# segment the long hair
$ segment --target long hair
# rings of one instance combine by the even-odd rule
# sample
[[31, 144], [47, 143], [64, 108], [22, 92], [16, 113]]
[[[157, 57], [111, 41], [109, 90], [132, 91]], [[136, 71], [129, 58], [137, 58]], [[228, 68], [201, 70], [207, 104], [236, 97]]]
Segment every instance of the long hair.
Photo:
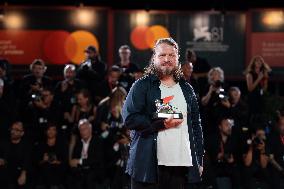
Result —
[[112, 91], [112, 93], [110, 95], [110, 107], [113, 108], [117, 106], [123, 107], [123, 103], [127, 95], [127, 94], [126, 90], [122, 87], [115, 87]]
[[[153, 49], [153, 52], [149, 65], [145, 68], [144, 75], [150, 75], [152, 74], [158, 76], [160, 79], [160, 75], [156, 68], [154, 64], [154, 57], [156, 53], [156, 49], [158, 45], [162, 44], [166, 44], [172, 46], [177, 50], [178, 57], [179, 59], [179, 48], [177, 43], [171, 38], [162, 38], [158, 40], [157, 40]], [[175, 81], [177, 81], [184, 77], [183, 74], [180, 63], [178, 63], [177, 69], [174, 70], [173, 76]]]
[[260, 60], [262, 62], [261, 69], [268, 71], [266, 72], [271, 72], [271, 68], [270, 67], [264, 60], [262, 56], [258, 55], [254, 56], [251, 60], [249, 64], [244, 72], [244, 74], [247, 74], [251, 72], [255, 72], [255, 64], [257, 60]]

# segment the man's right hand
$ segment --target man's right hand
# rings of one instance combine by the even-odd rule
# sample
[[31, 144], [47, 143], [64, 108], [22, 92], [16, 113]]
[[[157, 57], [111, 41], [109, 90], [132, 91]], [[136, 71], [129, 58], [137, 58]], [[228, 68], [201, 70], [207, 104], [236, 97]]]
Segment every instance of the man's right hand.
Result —
[[19, 186], [21, 186], [25, 185], [26, 181], [26, 171], [22, 171], [17, 181]]
[[41, 86], [37, 83], [35, 84], [30, 85], [30, 89], [33, 91], [41, 91]]
[[212, 94], [212, 92], [217, 91], [218, 87], [217, 89], [212, 83], [209, 88], [209, 89], [208, 93]]
[[183, 121], [183, 119], [174, 119], [173, 117], [169, 117], [171, 118], [166, 118], [168, 119], [164, 120], [164, 124], [167, 129], [170, 128], [176, 127], [180, 125]]
[[47, 153], [44, 153], [43, 160], [43, 161], [47, 162], [49, 158]]
[[63, 92], [67, 90], [68, 86], [68, 82], [69, 81], [65, 80], [61, 83], [61, 92]]
[[79, 159], [71, 159], [69, 163], [72, 168], [74, 168], [78, 167], [79, 161]]
[[0, 158], [0, 166], [4, 166], [5, 164], [5, 160]]

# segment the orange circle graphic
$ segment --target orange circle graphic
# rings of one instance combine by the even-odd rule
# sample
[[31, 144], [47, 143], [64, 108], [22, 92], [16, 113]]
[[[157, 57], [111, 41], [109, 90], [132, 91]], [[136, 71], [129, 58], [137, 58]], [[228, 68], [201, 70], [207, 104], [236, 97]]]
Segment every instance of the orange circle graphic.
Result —
[[45, 39], [43, 45], [43, 53], [48, 62], [55, 64], [63, 64], [67, 63], [69, 59], [68, 58], [65, 54], [65, 50], [64, 48], [66, 39], [68, 38], [69, 34], [68, 32], [64, 31], [56, 31], [48, 34], [48, 35]]
[[153, 48], [155, 44], [157, 39], [163, 38], [170, 37], [169, 31], [164, 26], [158, 25], [154, 25], [150, 27], [146, 26], [138, 26], [136, 27], [132, 30], [130, 38], [132, 43], [134, 47], [140, 50], [145, 50], [149, 48]]
[[143, 50], [148, 49], [148, 46], [145, 39], [146, 39], [146, 33], [148, 29], [148, 27], [146, 26], [138, 26], [134, 28], [131, 33], [130, 39], [134, 47], [140, 50]]
[[170, 37], [170, 35], [167, 29], [167, 28], [164, 27], [160, 25], [154, 25], [149, 28], [148, 29], [146, 33], [146, 42], [149, 48], [153, 48], [157, 40], [161, 38], [166, 38]]
[[65, 43], [65, 52], [68, 58], [74, 63], [79, 64], [83, 61], [85, 57], [84, 50], [85, 50], [87, 46], [92, 45], [96, 47], [99, 52], [99, 44], [97, 39], [94, 34], [91, 33], [86, 31], [80, 30], [78, 31], [76, 31], [70, 34]]

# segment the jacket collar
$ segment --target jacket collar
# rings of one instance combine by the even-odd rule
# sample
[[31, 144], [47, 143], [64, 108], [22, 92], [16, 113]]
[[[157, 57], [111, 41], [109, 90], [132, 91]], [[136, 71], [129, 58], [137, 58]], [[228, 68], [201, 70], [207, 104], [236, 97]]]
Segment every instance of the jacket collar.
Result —
[[160, 82], [160, 79], [156, 76], [158, 75], [151, 74], [147, 76], [150, 78], [151, 83], [158, 82]]
[[[148, 77], [150, 78], [151, 82], [160, 82], [160, 79], [156, 76], [158, 75], [153, 74], [149, 74]], [[185, 83], [186, 81], [186, 80], [182, 78], [177, 82], [181, 82]]]

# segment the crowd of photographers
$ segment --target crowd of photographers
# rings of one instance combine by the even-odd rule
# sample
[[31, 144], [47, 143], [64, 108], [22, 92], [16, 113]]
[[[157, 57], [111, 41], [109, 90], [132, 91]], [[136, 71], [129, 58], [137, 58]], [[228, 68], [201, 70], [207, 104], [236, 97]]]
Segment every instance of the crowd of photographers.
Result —
[[[50, 188], [54, 189], [65, 188], [75, 189], [104, 188], [129, 188], [129, 178], [124, 172], [127, 159], [130, 140], [128, 130], [123, 127], [121, 115], [121, 110], [125, 97], [133, 82], [143, 76], [143, 70], [139, 69], [130, 59], [131, 51], [126, 44], [119, 48], [120, 61], [109, 68], [101, 59], [95, 47], [89, 46], [85, 51], [87, 59], [78, 66], [67, 64], [63, 70], [63, 79], [55, 82], [45, 74], [47, 68], [44, 62], [38, 58], [30, 64], [30, 73], [19, 80], [13, 82], [10, 64], [5, 60], [0, 60], [0, 188]], [[194, 186], [198, 188], [241, 188], [245, 189], [254, 188], [283, 188], [284, 146], [284, 116], [279, 109], [275, 121], [269, 119], [264, 115], [265, 105], [264, 95], [267, 90], [270, 68], [259, 55], [254, 57], [245, 72], [247, 88], [246, 98], [242, 97], [242, 91], [236, 86], [230, 86], [225, 82], [224, 71], [218, 67], [211, 68], [207, 61], [199, 57], [192, 51], [187, 51], [186, 60], [182, 65], [185, 79], [193, 86], [199, 100], [206, 152], [203, 182]]]

